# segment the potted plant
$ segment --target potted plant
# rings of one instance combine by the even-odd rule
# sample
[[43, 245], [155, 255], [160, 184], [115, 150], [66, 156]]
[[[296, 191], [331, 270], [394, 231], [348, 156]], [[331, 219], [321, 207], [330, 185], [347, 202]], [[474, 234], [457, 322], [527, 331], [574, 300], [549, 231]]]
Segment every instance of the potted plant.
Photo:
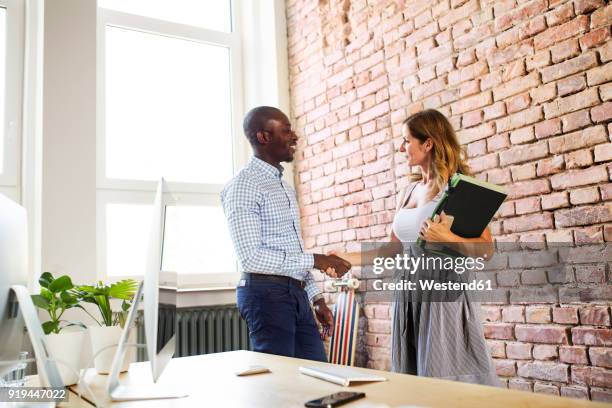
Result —
[[85, 331], [83, 323], [72, 323], [62, 318], [66, 310], [74, 308], [83, 308], [79, 304], [79, 298], [72, 293], [74, 286], [69, 276], [65, 275], [55, 278], [48, 272], [44, 272], [38, 280], [41, 287], [40, 294], [31, 295], [34, 305], [48, 313], [50, 320], [43, 322], [42, 327], [45, 335], [45, 344], [50, 357], [57, 361], [56, 364], [65, 385], [75, 384], [79, 378], [77, 374], [81, 366], [81, 357]]
[[[118, 344], [125, 321], [139, 283], [131, 278], [107, 285], [100, 281], [95, 285], [82, 285], [75, 288], [73, 292], [82, 301], [96, 305], [102, 320], [95, 319], [99, 326], [88, 326], [89, 330], [93, 356], [105, 347]], [[109, 348], [99, 353], [94, 360], [94, 366], [99, 374], [109, 374], [116, 348]], [[129, 349], [120, 371], [127, 371], [132, 353]], [[113, 299], [121, 300], [120, 311], [114, 311], [111, 304]]]

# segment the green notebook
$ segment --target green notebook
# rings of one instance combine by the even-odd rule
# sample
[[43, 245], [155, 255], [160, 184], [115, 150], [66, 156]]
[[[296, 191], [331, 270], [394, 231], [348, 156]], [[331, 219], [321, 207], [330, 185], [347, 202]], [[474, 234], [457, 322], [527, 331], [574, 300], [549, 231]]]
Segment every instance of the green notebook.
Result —
[[[432, 214], [431, 218], [443, 211], [448, 215], [454, 216], [454, 220], [450, 231], [464, 238], [475, 238], [480, 236], [491, 220], [507, 196], [503, 188], [497, 185], [458, 173], [450, 179], [449, 187], [438, 203]], [[426, 243], [419, 238], [416, 242], [422, 246]]]

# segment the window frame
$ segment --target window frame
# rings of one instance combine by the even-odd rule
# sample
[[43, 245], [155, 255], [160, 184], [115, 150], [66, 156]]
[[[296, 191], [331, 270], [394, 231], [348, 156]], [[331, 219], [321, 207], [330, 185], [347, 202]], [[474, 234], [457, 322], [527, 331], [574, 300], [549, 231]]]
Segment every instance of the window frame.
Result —
[[[96, 177], [96, 231], [97, 238], [96, 259], [98, 279], [113, 281], [132, 277], [140, 280], [143, 276], [109, 276], [106, 272], [106, 205], [112, 203], [152, 204], [157, 186], [157, 181], [141, 180], [113, 179], [106, 177], [105, 96], [105, 34], [107, 25], [140, 31], [148, 33], [220, 46], [228, 48], [230, 57], [230, 75], [232, 142], [232, 157], [234, 173], [247, 163], [249, 155], [245, 139], [242, 134], [241, 119], [243, 115], [242, 50], [241, 15], [240, 0], [230, 0], [232, 32], [226, 33], [117, 11], [98, 7], [97, 12], [97, 72]], [[167, 181], [168, 189], [178, 205], [221, 205], [220, 195], [223, 185], [217, 184], [177, 182]], [[218, 273], [178, 274], [178, 285], [182, 288], [224, 287], [235, 285], [239, 275], [237, 264], [235, 273]]]
[[21, 202], [21, 191], [22, 137], [23, 124], [22, 120], [23, 110], [23, 97], [24, 71], [25, 9], [23, 0], [0, 0], [0, 7], [6, 8], [6, 20], [5, 91], [5, 119], [3, 124], [4, 128], [3, 167], [0, 177], [0, 192], [5, 194], [17, 202]]

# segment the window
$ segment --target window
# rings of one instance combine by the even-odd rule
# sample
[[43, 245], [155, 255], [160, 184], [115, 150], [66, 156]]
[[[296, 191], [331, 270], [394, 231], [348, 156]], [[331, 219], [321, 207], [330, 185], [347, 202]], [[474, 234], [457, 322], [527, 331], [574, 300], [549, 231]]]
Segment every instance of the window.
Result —
[[152, 0], [99, 0], [98, 86], [98, 134], [97, 183], [98, 276], [103, 279], [142, 275], [145, 262], [151, 208], [158, 179], [163, 176], [178, 205], [167, 209], [163, 269], [178, 272], [181, 286], [236, 283], [237, 268], [232, 244], [220, 204], [219, 194], [223, 186], [246, 161], [245, 142], [241, 130], [241, 51], [240, 34], [236, 29], [237, 9], [234, 1], [203, 2], [199, 0], [179, 0], [168, 7], [168, 1]]
[[21, 125], [23, 93], [23, 25], [24, 17], [23, 0], [0, 0], [0, 192], [20, 203], [20, 168], [21, 142], [22, 138], [21, 131]]

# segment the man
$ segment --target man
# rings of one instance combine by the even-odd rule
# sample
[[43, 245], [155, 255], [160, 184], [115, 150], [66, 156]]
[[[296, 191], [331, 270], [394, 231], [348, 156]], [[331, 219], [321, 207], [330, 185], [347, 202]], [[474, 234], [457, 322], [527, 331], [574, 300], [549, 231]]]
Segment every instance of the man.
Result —
[[333, 327], [333, 317], [314, 281], [310, 271], [314, 268], [328, 272], [329, 276], [340, 277], [350, 269], [350, 263], [334, 255], [310, 254], [304, 253], [299, 217], [299, 211], [294, 190], [282, 180], [281, 162], [292, 162], [297, 138], [286, 115], [276, 108], [263, 106], [252, 109], [247, 113], [243, 125], [244, 131], [254, 151], [254, 156], [247, 166], [227, 184], [220, 195], [234, 245], [243, 273], [237, 289], [237, 300], [239, 311], [248, 324], [251, 347], [255, 351], [321, 361], [326, 361], [324, 347], [309, 303], [314, 305], [316, 316], [327, 331]]

